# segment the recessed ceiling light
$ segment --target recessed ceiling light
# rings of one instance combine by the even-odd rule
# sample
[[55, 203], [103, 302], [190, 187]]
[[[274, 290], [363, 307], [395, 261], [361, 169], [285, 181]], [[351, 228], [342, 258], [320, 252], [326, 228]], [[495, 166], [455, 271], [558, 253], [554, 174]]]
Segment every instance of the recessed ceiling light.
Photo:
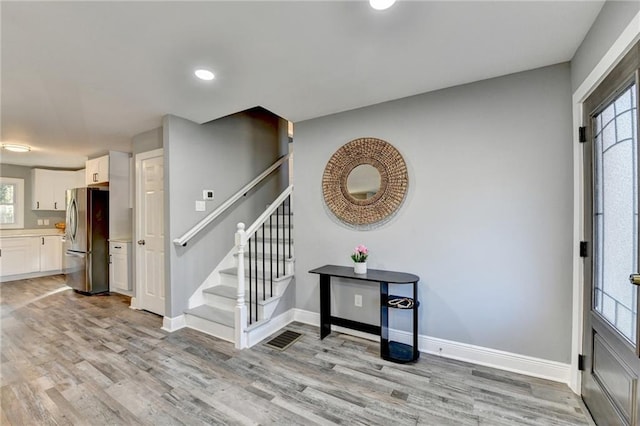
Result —
[[207, 81], [212, 80], [216, 77], [214, 75], [211, 71], [204, 69], [198, 69], [195, 71], [195, 75], [199, 78]]
[[28, 152], [32, 149], [28, 146], [15, 144], [2, 144], [2, 148], [10, 151], [17, 152]]
[[373, 9], [380, 10], [384, 10], [389, 8], [397, 1], [395, 0], [369, 0], [370, 5]]

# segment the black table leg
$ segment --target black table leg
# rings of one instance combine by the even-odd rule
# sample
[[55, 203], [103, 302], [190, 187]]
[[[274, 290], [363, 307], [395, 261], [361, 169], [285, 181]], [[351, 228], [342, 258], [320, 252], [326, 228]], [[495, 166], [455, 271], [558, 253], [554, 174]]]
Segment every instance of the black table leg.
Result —
[[331, 312], [330, 295], [331, 291], [330, 287], [331, 275], [320, 274], [320, 339], [322, 339], [331, 333]]
[[388, 319], [388, 308], [387, 304], [388, 300], [388, 283], [384, 282], [380, 282], [380, 325], [381, 329], [380, 334], [381, 339], [380, 350], [381, 357], [384, 359], [389, 359], [389, 342]]
[[418, 348], [418, 337], [419, 333], [418, 324], [418, 293], [417, 282], [413, 282], [413, 299], [415, 303], [415, 306], [413, 310], [413, 360], [417, 361], [420, 355]]

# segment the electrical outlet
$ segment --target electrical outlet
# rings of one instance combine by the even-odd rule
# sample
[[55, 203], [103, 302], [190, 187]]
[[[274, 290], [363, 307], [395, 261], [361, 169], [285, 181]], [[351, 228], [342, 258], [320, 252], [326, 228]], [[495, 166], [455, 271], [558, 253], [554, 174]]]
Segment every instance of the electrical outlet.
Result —
[[37, 221], [37, 225], [41, 226], [43, 225], [43, 221], [42, 219], [38, 219]]
[[355, 297], [354, 301], [354, 305], [357, 307], [362, 307], [362, 295], [356, 294]]
[[195, 211], [204, 211], [206, 210], [206, 206], [204, 201], [195, 200]]
[[44, 221], [44, 225], [47, 226], [50, 224], [49, 219], [45, 219]]

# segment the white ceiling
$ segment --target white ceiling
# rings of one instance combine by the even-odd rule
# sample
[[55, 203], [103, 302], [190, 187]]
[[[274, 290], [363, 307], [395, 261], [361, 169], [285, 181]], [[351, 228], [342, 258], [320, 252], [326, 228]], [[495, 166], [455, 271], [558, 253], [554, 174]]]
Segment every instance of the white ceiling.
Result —
[[[25, 143], [33, 147], [31, 154], [2, 153], [2, 163], [82, 168], [84, 159], [111, 150], [131, 151], [131, 136], [160, 126], [163, 114], [174, 114], [200, 123], [259, 105], [294, 122], [447, 87], [549, 65], [570, 60], [602, 7], [603, 1], [451, 1], [441, 2], [400, 0], [386, 12], [375, 11], [362, 1], [311, 1], [91, 2], [1, 2], [1, 142]], [[195, 67], [209, 67], [217, 76], [212, 82], [202, 82], [192, 77]]]

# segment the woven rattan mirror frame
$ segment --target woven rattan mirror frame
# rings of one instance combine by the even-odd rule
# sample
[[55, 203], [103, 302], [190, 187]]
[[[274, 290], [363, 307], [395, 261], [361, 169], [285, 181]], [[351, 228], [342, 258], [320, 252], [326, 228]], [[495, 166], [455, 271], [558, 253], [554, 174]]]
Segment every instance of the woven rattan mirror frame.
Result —
[[[369, 137], [352, 140], [344, 145], [333, 154], [325, 168], [322, 181], [322, 188], [324, 200], [328, 208], [339, 220], [348, 225], [358, 227], [375, 225], [384, 222], [394, 215], [405, 198], [408, 186], [408, 176], [406, 164], [402, 156], [395, 147], [383, 140]], [[369, 164], [376, 168], [380, 175], [380, 188], [374, 196], [365, 200], [359, 200], [350, 195], [347, 186], [347, 179], [353, 168], [363, 164]]]

